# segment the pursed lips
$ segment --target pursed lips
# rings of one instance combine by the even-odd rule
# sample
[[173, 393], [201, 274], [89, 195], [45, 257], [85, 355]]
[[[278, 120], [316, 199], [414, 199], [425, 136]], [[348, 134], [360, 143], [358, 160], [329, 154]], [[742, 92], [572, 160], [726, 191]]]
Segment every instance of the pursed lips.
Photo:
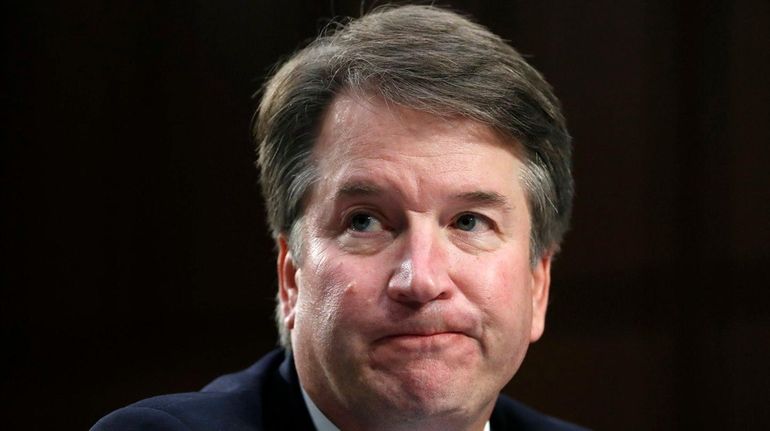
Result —
[[411, 332], [397, 333], [385, 336], [380, 338], [381, 340], [385, 340], [393, 338], [426, 338], [435, 337], [454, 334], [459, 335], [466, 335], [460, 331], [436, 331], [434, 332]]
[[386, 323], [371, 332], [367, 331], [373, 347], [390, 345], [395, 346], [422, 348], [431, 347], [449, 348], [454, 344], [464, 344], [468, 341], [481, 342], [482, 329], [481, 320], [477, 314], [465, 309], [455, 309], [450, 312], [445, 310], [431, 309], [418, 315], [414, 315], [403, 318], [396, 318], [384, 319]]
[[469, 339], [467, 335], [462, 332], [450, 331], [442, 331], [438, 332], [413, 332], [399, 333], [388, 335], [379, 339], [375, 342], [375, 346], [388, 349], [394, 349], [401, 352], [428, 353], [434, 353], [451, 350], [466, 345], [463, 341], [467, 341]]
[[405, 336], [433, 336], [441, 334], [452, 333], [466, 335], [472, 338], [477, 338], [480, 334], [481, 324], [478, 314], [470, 311], [456, 309], [451, 312], [446, 312], [437, 308], [417, 314], [407, 315], [394, 315], [384, 316], [380, 319], [374, 319], [383, 322], [370, 332], [371, 339]]
[[458, 341], [466, 337], [473, 337], [469, 335], [467, 330], [451, 327], [418, 327], [414, 327], [414, 325], [406, 325], [406, 327], [394, 329], [386, 332], [375, 340], [375, 344], [381, 344], [394, 343], [417, 346], [448, 343]]

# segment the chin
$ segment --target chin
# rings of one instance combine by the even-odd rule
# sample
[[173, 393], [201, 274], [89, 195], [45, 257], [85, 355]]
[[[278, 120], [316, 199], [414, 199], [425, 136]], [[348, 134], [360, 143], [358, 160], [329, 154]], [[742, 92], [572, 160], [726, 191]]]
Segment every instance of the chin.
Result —
[[379, 393], [382, 397], [383, 404], [390, 408], [403, 412], [407, 416], [415, 416], [419, 417], [432, 416], [453, 415], [467, 410], [469, 406], [475, 406], [476, 391], [470, 388], [477, 389], [471, 380], [466, 378], [458, 378], [457, 370], [438, 370], [433, 367], [411, 368], [403, 369], [396, 373], [391, 373], [373, 381], [380, 383], [379, 388], [373, 388], [375, 393]]

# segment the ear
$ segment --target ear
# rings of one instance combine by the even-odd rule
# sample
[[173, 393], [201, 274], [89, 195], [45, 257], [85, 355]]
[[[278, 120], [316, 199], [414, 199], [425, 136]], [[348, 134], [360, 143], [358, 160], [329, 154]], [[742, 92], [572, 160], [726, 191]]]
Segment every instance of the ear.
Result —
[[546, 314], [548, 303], [550, 284], [550, 271], [553, 253], [549, 251], [544, 254], [532, 269], [532, 284], [531, 288], [532, 302], [532, 316], [530, 342], [535, 342], [541, 337], [544, 331]]
[[283, 323], [287, 330], [292, 330], [295, 322], [295, 313], [298, 293], [297, 276], [298, 269], [295, 261], [285, 236], [282, 233], [278, 238], [278, 249], [277, 269], [279, 288], [278, 296], [280, 303], [280, 307]]

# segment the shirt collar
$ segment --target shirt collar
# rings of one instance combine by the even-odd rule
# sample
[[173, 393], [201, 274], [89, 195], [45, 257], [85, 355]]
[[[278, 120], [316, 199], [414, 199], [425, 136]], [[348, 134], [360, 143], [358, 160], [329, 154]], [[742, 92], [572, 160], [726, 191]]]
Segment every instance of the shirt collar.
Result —
[[[317, 431], [340, 431], [338, 427], [336, 426], [323, 414], [303, 388], [301, 386], [301, 392], [313, 423]], [[483, 431], [490, 431], [490, 424], [488, 420], [485, 424]]]
[[340, 431], [320, 410], [315, 404], [303, 388], [301, 388], [301, 391], [310, 415], [312, 421], [317, 431]]

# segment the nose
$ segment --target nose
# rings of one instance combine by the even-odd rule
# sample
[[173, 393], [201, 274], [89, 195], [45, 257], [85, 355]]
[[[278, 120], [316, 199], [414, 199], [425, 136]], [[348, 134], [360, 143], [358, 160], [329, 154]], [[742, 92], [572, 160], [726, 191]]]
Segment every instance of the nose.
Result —
[[435, 300], [447, 299], [451, 297], [452, 283], [449, 273], [447, 253], [437, 230], [426, 226], [418, 229], [413, 228], [406, 232], [405, 241], [400, 264], [391, 277], [387, 287], [388, 296], [395, 301], [415, 306], [421, 306]]

